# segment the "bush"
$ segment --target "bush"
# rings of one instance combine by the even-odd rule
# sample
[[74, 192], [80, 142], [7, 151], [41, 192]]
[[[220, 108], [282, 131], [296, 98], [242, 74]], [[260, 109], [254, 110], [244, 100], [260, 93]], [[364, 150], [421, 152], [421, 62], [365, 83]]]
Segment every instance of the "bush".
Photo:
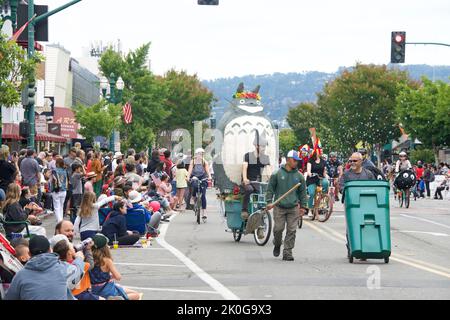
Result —
[[420, 159], [423, 163], [430, 163], [434, 164], [435, 162], [435, 157], [432, 149], [420, 149], [419, 150], [415, 150], [411, 151], [411, 153], [410, 157], [412, 164], [416, 164]]

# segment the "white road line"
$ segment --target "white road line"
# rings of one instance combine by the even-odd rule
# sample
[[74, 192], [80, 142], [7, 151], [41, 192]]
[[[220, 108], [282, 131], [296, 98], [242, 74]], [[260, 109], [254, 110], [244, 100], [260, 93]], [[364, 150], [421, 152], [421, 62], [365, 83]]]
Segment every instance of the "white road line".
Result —
[[120, 263], [114, 262], [115, 265], [133, 266], [141, 266], [158, 267], [178, 267], [185, 268], [185, 265], [180, 265], [162, 264], [154, 264], [136, 263]]
[[413, 233], [426, 234], [435, 236], [440, 237], [450, 237], [450, 235], [449, 234], [433, 232], [417, 231], [398, 230], [397, 230], [396, 230], [392, 232], [405, 233]]
[[430, 220], [422, 218], [412, 216], [404, 214], [399, 214], [402, 216], [407, 218], [414, 219], [426, 222], [443, 227], [449, 229], [450, 229], [450, 226], [443, 224]]
[[[187, 257], [177, 249], [166, 242], [164, 238], [168, 228], [167, 223], [161, 227], [161, 231], [160, 235], [157, 239], [157, 242], [164, 248], [170, 251], [174, 255], [194, 273], [211, 287], [225, 299], [228, 300], [239, 300], [239, 297], [237, 296], [227, 288], [203, 270]], [[177, 214], [175, 214], [172, 219], [173, 220]]]
[[195, 293], [214, 294], [221, 294], [215, 291], [211, 291], [193, 290], [173, 289], [161, 288], [153, 288], [137, 287], [124, 285], [124, 287], [136, 290], [140, 290], [157, 291], [174, 292], [191, 293]]

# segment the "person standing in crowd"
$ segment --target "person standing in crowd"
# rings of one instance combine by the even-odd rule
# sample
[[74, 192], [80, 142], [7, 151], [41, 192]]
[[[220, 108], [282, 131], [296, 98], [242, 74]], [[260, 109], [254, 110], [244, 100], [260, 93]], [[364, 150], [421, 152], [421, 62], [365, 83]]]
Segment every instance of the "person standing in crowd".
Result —
[[72, 176], [70, 177], [70, 181], [72, 185], [73, 189], [71, 203], [72, 215], [71, 213], [72, 219], [75, 216], [81, 204], [83, 193], [83, 187], [82, 178], [84, 175], [83, 171], [83, 167], [77, 163], [74, 162], [72, 166]]
[[94, 172], [90, 172], [86, 174], [86, 181], [84, 185], [84, 192], [94, 192], [94, 184], [97, 176]]
[[[68, 156], [64, 158], [64, 164], [67, 171], [68, 178], [69, 177], [71, 177], [72, 173], [72, 165], [76, 158], [77, 152], [78, 150], [75, 148], [71, 148]], [[65, 213], [67, 212], [68, 204], [72, 196], [72, 186], [69, 180], [65, 201], [64, 199], [63, 212]]]
[[60, 156], [57, 152], [53, 152], [52, 155], [52, 159], [48, 164], [48, 169], [52, 170], [56, 170], [56, 159], [60, 157]]
[[179, 162], [177, 166], [176, 175], [176, 180], [177, 198], [178, 200], [176, 208], [181, 208], [181, 207], [183, 203], [185, 190], [187, 189], [188, 183], [188, 171], [186, 170], [182, 160], [179, 160]]
[[67, 199], [67, 194], [69, 185], [68, 176], [67, 170], [65, 169], [64, 160], [59, 157], [56, 161], [56, 170], [53, 171], [51, 179], [49, 183], [50, 187], [50, 191], [52, 194], [53, 205], [56, 219], [57, 219], [57, 223], [63, 220], [64, 216], [64, 212], [63, 210], [66, 197]]
[[6, 193], [8, 186], [15, 181], [16, 177], [19, 172], [17, 164], [18, 160], [18, 156], [12, 157], [9, 163], [9, 147], [2, 144], [0, 154], [0, 188]]
[[100, 196], [102, 188], [103, 176], [103, 171], [107, 168], [102, 165], [102, 156], [101, 152], [95, 152], [94, 155], [94, 159], [92, 163], [92, 170], [96, 175], [94, 186], [94, 191], [98, 198]]
[[[298, 172], [298, 162], [300, 158], [295, 150], [290, 150], [286, 156], [287, 160], [286, 165], [281, 167], [280, 169], [271, 175], [266, 195], [267, 203], [267, 210], [274, 209], [274, 241], [273, 239], [274, 248], [273, 253], [274, 257], [279, 257], [281, 248], [283, 232], [285, 228], [287, 229], [284, 243], [283, 256], [283, 260], [288, 261], [295, 261], [292, 252], [294, 248], [299, 215], [303, 215], [307, 206], [306, 183], [302, 174]], [[292, 192], [275, 206], [272, 204], [299, 183], [298, 189]]]
[[34, 157], [35, 153], [33, 149], [28, 149], [26, 154], [26, 158], [21, 162], [20, 169], [22, 176], [23, 182], [23, 186], [28, 186], [32, 195], [34, 196], [38, 194], [38, 189], [41, 178], [41, 170], [38, 163]]
[[82, 251], [75, 254], [76, 258], [70, 268], [61, 262], [56, 254], [51, 253], [50, 243], [46, 237], [42, 236], [34, 236], [29, 243], [29, 250], [32, 258], [26, 263], [25, 267], [16, 274], [5, 297], [6, 300], [72, 300], [73, 296], [68, 286], [68, 280], [73, 279], [72, 275], [77, 274], [81, 275], [83, 273], [84, 261], [84, 257]]
[[123, 154], [119, 151], [120, 152], [116, 152], [114, 156], [114, 159], [112, 163], [111, 170], [113, 172], [115, 172], [117, 167], [118, 167], [118, 162], [119, 158], [121, 161], [123, 157]]
[[430, 183], [434, 181], [434, 175], [433, 170], [431, 164], [425, 164], [424, 175], [423, 173], [423, 178], [425, 185], [427, 196], [427, 198], [431, 198]]
[[163, 152], [164, 156], [164, 161], [163, 161], [165, 164], [165, 171], [168, 177], [170, 177], [172, 176], [171, 171], [174, 165], [170, 158], [171, 154], [171, 152], [170, 150], [166, 150]]
[[363, 159], [362, 166], [365, 168], [372, 167], [376, 167], [374, 163], [370, 160], [367, 149], [363, 148], [361, 148], [357, 151], [362, 155]]
[[153, 150], [152, 152], [150, 161], [147, 168], [147, 172], [148, 172], [151, 174], [155, 172], [158, 165], [161, 162], [159, 156], [159, 151], [157, 150]]

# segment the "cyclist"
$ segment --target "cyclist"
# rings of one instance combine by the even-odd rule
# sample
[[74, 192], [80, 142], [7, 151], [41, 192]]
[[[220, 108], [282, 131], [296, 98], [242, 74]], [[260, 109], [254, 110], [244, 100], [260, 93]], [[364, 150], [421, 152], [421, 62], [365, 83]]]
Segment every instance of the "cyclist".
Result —
[[398, 173], [405, 170], [411, 170], [412, 168], [412, 166], [410, 162], [407, 158], [407, 156], [406, 152], [403, 151], [399, 153], [399, 159], [396, 163], [395, 169], [395, 173]]
[[364, 168], [372, 167], [376, 167], [374, 163], [369, 159], [367, 149], [363, 148], [361, 148], [357, 151], [362, 155], [363, 159], [362, 166]]
[[327, 173], [329, 177], [334, 179], [333, 184], [335, 188], [335, 201], [339, 201], [339, 185], [338, 181], [341, 176], [342, 176], [343, 172], [343, 166], [341, 162], [337, 159], [337, 153], [335, 152], [331, 152], [330, 155], [330, 160], [328, 161], [327, 168]]
[[[259, 191], [259, 183], [256, 182], [262, 182], [262, 172], [266, 167], [270, 172], [270, 160], [269, 156], [265, 154], [265, 150], [268, 144], [267, 139], [263, 136], [259, 136], [259, 134], [256, 134], [254, 142], [255, 149], [253, 152], [249, 152], [244, 155], [244, 160], [242, 168], [243, 185], [244, 189], [244, 193], [241, 217], [243, 220], [247, 220], [249, 216], [248, 211], [248, 206], [251, 194]], [[271, 172], [267, 173], [270, 177]]]
[[[206, 190], [208, 186], [208, 181], [201, 181], [206, 179], [211, 180], [211, 176], [208, 162], [204, 158], [205, 149], [200, 148], [196, 149], [194, 158], [190, 162], [188, 174], [191, 180], [192, 195], [195, 203], [197, 199], [197, 193], [198, 185], [200, 182], [202, 208], [202, 220], [205, 222], [207, 218], [206, 211], [207, 204], [206, 199]], [[197, 179], [192, 180], [193, 177], [196, 177]]]
[[[317, 186], [320, 180], [319, 177], [323, 177], [322, 182], [322, 187], [324, 192], [327, 193], [328, 191], [328, 187], [329, 183], [327, 178], [328, 178], [326, 167], [326, 163], [321, 157], [321, 149], [317, 149], [313, 152], [312, 156], [307, 165], [307, 171], [306, 175], [307, 180], [306, 182], [308, 190], [309, 198], [308, 203], [308, 207], [310, 210], [313, 209], [314, 203], [314, 199]], [[307, 215], [312, 216], [311, 210]]]
[[299, 152], [300, 152], [300, 160], [298, 160], [298, 169], [303, 175], [306, 171], [306, 169], [310, 154], [310, 148], [307, 144], [303, 146], [302, 146]]

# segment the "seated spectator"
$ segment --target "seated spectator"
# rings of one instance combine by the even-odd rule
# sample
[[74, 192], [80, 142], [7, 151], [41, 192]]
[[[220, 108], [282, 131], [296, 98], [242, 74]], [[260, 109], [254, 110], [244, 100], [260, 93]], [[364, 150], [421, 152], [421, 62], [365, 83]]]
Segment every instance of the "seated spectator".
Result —
[[[22, 269], [15, 275], [6, 295], [6, 300], [69, 300], [74, 298], [69, 290], [67, 281], [73, 277], [68, 277], [69, 271], [67, 266], [60, 262], [57, 255], [51, 253], [50, 243], [45, 236], [33, 236], [29, 243], [29, 247], [31, 258]], [[70, 272], [74, 274], [82, 274], [83, 266], [82, 253], [77, 253], [77, 258], [71, 268]]]
[[[28, 221], [31, 223], [35, 223], [39, 221], [36, 216], [32, 215], [28, 215], [24, 209], [28, 209], [32, 210], [35, 207], [31, 204], [26, 205], [23, 209], [20, 203], [20, 198], [21, 192], [20, 188], [17, 184], [13, 183], [8, 186], [8, 190], [4, 204], [3, 211], [5, 221], [15, 222]], [[26, 234], [26, 227], [25, 222], [24, 224], [10, 225], [6, 224], [5, 227], [6, 234], [9, 238], [12, 233], [19, 233]], [[33, 226], [29, 226], [30, 234], [41, 235], [45, 236], [46, 232], [45, 228], [38, 226]]]
[[147, 194], [148, 197], [150, 201], [158, 201], [163, 209], [164, 213], [165, 212], [163, 220], [167, 220], [165, 218], [169, 217], [175, 213], [170, 207], [170, 203], [167, 199], [162, 197], [157, 191], [157, 187], [155, 183], [151, 181], [150, 186], [150, 188]]
[[125, 216], [127, 213], [127, 204], [123, 201], [115, 202], [113, 210], [106, 219], [104, 223], [102, 228], [102, 232], [109, 240], [109, 244], [113, 244], [113, 241], [118, 241], [119, 245], [132, 245], [139, 241], [140, 236], [139, 233], [131, 231], [127, 231], [127, 224]]
[[127, 182], [131, 182], [134, 189], [135, 190], [136, 190], [141, 186], [143, 181], [142, 177], [137, 174], [136, 171], [136, 166], [134, 163], [128, 162], [126, 165], [126, 169], [127, 173], [125, 175]]
[[157, 237], [157, 230], [159, 226], [161, 219], [161, 212], [150, 212], [143, 206], [139, 203], [142, 201], [142, 196], [139, 192], [135, 191], [131, 191], [129, 195], [129, 200], [132, 204], [132, 208], [128, 208], [127, 213], [127, 229], [132, 231], [136, 231], [143, 235], [148, 232], [153, 237]]
[[[38, 203], [37, 199], [36, 199], [31, 195], [30, 190], [28, 187], [24, 187], [21, 192], [21, 194], [19, 202], [22, 207], [26, 210], [27, 215], [37, 216], [37, 215], [42, 213], [43, 209], [36, 203]], [[39, 225], [40, 221], [37, 219], [36, 221], [36, 225]], [[25, 209], [26, 206], [27, 209]]]
[[12, 241], [11, 244], [14, 248], [16, 252], [14, 256], [24, 265], [31, 259], [29, 248], [29, 241], [23, 238], [15, 239], [15, 241]]
[[444, 200], [443, 199], [442, 191], [447, 190], [445, 189], [449, 190], [450, 182], [450, 175], [448, 172], [445, 177], [443, 181], [438, 185], [435, 192], [434, 199]]
[[108, 238], [102, 234], [98, 234], [93, 237], [94, 245], [92, 249], [94, 258], [94, 268], [89, 272], [92, 286], [92, 293], [105, 298], [120, 296], [127, 300], [141, 300], [143, 295], [143, 294], [127, 288], [122, 287], [114, 282], [116, 281], [120, 281], [122, 277], [114, 265], [111, 253], [108, 244]]
[[74, 223], [75, 228], [75, 232], [79, 234], [82, 241], [88, 238], [92, 238], [96, 234], [98, 233], [100, 229], [98, 211], [102, 206], [110, 202], [117, 201], [121, 200], [122, 198], [117, 196], [113, 196], [105, 198], [102, 200], [97, 202], [96, 194], [92, 192], [85, 192], [78, 215]]
[[[89, 273], [89, 271], [93, 269], [94, 265], [93, 255], [91, 249], [93, 242], [88, 245], [86, 252], [89, 256], [85, 254], [85, 258], [86, 262], [84, 264], [83, 274], [81, 279], [76, 287], [72, 289], [72, 293], [74, 297], [78, 300], [103, 300], [105, 299], [96, 295], [92, 294], [91, 289], [91, 283]], [[66, 236], [62, 235], [58, 235], [53, 237], [50, 241], [54, 253], [58, 254], [60, 260], [71, 265], [73, 264], [76, 257], [76, 253], [75, 249], [73, 245]]]
[[119, 196], [124, 197], [123, 188], [124, 184], [125, 186], [126, 179], [120, 176], [114, 179], [113, 188], [113, 194]]
[[9, 184], [14, 182], [19, 171], [17, 165], [18, 160], [18, 156], [16, 155], [12, 157], [11, 161], [9, 161], [9, 147], [2, 144], [0, 152], [0, 188], [6, 193]]
[[174, 210], [178, 200], [177, 198], [171, 195], [172, 191], [172, 186], [169, 181], [169, 177], [167, 175], [163, 175], [161, 178], [161, 183], [158, 188], [158, 194], [167, 199], [168, 202], [171, 210]]
[[74, 231], [74, 226], [71, 221], [64, 220], [60, 222], [55, 226], [55, 231], [54, 235], [60, 235], [58, 234], [65, 235], [71, 243], [72, 241], [73, 243]]

